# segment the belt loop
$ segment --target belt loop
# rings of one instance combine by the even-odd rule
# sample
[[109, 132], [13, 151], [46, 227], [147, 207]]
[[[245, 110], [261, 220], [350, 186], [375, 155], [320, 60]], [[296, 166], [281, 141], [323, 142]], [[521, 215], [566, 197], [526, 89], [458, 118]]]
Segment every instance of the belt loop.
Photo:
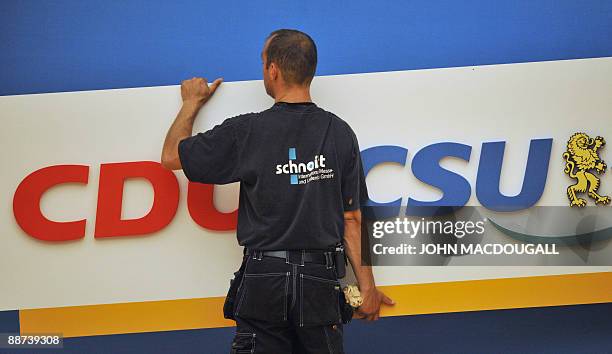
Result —
[[332, 268], [332, 255], [330, 251], [324, 253], [325, 257], [326, 265], [326, 269], [328, 269]]
[[290, 252], [287, 250], [283, 251], [285, 252], [285, 262], [286, 264], [290, 264], [289, 260], [290, 256]]
[[262, 259], [263, 251], [259, 250], [255, 250], [251, 253], [253, 253], [253, 257], [252, 258], [256, 260], [260, 260]]
[[304, 267], [305, 249], [304, 251], [302, 248], [301, 253], [301, 261], [299, 265], [303, 267]]

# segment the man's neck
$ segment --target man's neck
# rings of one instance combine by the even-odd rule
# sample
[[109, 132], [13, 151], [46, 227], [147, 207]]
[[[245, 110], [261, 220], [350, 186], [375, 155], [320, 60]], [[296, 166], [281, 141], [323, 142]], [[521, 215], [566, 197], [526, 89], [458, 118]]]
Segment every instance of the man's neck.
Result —
[[309, 87], [293, 87], [286, 90], [281, 93], [275, 97], [275, 102], [286, 102], [290, 103], [305, 102], [312, 102], [309, 90]]

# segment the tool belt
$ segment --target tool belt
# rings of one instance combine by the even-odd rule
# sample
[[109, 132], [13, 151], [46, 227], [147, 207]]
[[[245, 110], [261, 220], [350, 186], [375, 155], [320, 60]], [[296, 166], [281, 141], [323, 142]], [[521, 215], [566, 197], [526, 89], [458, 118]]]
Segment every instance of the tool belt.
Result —
[[[265, 257], [272, 257], [284, 259], [288, 262], [291, 260], [299, 261], [301, 266], [305, 263], [313, 263], [322, 264], [331, 267], [335, 267], [336, 273], [338, 278], [342, 278], [345, 276], [347, 260], [342, 243], [338, 244], [333, 250], [325, 251], [309, 251], [303, 250], [295, 251], [279, 250], [271, 251], [253, 250], [245, 248], [244, 255], [258, 259]], [[230, 281], [230, 286], [223, 307], [224, 317], [228, 319], [234, 319], [234, 307], [236, 298], [237, 290], [244, 274], [245, 262], [242, 262], [240, 269], [234, 273], [234, 277]], [[352, 316], [352, 308], [344, 302], [344, 293], [339, 292], [340, 297], [340, 303], [343, 305], [342, 312], [343, 323], [347, 323]], [[350, 309], [350, 314], [346, 313]]]

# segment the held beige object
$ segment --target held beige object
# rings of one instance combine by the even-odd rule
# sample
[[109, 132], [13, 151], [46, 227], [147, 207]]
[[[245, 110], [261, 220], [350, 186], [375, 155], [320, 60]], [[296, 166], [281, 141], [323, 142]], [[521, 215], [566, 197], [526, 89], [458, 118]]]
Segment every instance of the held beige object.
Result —
[[350, 304], [352, 307], [356, 308], [360, 306], [363, 302], [363, 298], [361, 296], [359, 289], [356, 285], [352, 284], [343, 288], [343, 290], [345, 297], [346, 302]]

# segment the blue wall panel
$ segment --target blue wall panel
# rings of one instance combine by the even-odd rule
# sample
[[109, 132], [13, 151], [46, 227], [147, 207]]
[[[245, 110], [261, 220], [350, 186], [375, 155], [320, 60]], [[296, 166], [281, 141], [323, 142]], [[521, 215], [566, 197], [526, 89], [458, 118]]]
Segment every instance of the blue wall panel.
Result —
[[19, 318], [19, 313], [16, 309], [11, 311], [0, 311], [0, 333], [19, 333], [20, 329]]
[[[346, 352], [352, 354], [367, 354], [448, 353], [541, 353], [602, 353], [612, 351], [612, 304], [600, 304], [504, 310], [393, 317], [382, 318], [376, 322], [354, 321], [346, 327], [345, 338]], [[45, 349], [44, 353], [112, 353], [116, 354], [131, 353], [185, 353], [215, 354], [229, 352], [229, 347], [235, 328], [212, 329], [69, 338], [64, 340], [64, 350]], [[4, 352], [0, 353], [21, 353], [17, 350]]]
[[319, 47], [319, 64], [317, 75], [356, 73], [612, 56], [612, 1], [521, 0], [503, 1], [476, 0], [466, 1], [442, 0], [394, 1], [252, 1], [234, 2], [189, 0], [185, 1], [86, 1], [76, 0], [28, 1], [1, 1], [0, 6], [0, 95], [167, 85], [173, 85], [193, 76], [223, 77], [228, 81], [261, 79], [261, 64], [259, 56], [265, 37], [274, 29], [285, 27], [302, 29], [312, 35]]

